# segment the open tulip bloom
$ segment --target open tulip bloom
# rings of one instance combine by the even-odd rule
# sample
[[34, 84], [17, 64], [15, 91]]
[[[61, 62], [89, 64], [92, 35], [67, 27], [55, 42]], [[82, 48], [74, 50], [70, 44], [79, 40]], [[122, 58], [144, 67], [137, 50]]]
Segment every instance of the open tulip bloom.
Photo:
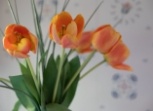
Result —
[[[79, 14], [73, 18], [69, 12], [64, 10], [70, 0], [65, 0], [64, 6], [62, 11], [56, 14], [52, 18], [49, 24], [48, 33], [48, 39], [49, 43], [44, 42], [42, 34], [40, 22], [39, 18], [38, 13], [35, 6], [34, 0], [31, 0], [31, 3], [35, 25], [36, 32], [32, 33], [28, 28], [22, 25], [19, 21], [18, 16], [14, 16], [14, 9], [10, 8], [14, 18], [15, 22], [6, 26], [4, 33], [2, 33], [4, 39], [2, 40], [4, 48], [11, 56], [15, 57], [20, 67], [21, 75], [11, 76], [10, 74], [9, 80], [4, 78], [0, 78], [0, 87], [10, 89], [14, 91], [18, 97], [18, 101], [14, 108], [17, 111], [19, 110], [19, 105], [23, 105], [28, 111], [70, 111], [69, 107], [74, 97], [79, 81], [85, 77], [93, 70], [100, 66], [104, 63], [107, 63], [115, 69], [131, 71], [132, 69], [130, 66], [124, 63], [129, 56], [130, 52], [127, 46], [123, 42], [121, 34], [115, 30], [115, 28], [109, 24], [99, 26], [93, 30], [86, 31], [85, 28], [87, 24], [99, 8], [103, 1], [101, 2], [93, 12], [90, 17], [87, 21], [85, 21], [83, 15]], [[94, 57], [95, 53], [99, 53], [102, 57], [102, 60], [97, 63], [90, 68], [83, 75], [82, 72], [85, 67], [86, 67], [93, 57]], [[34, 68], [30, 60], [30, 52], [36, 53], [36, 68]], [[86, 58], [83, 62], [80, 62], [79, 54], [84, 54], [84, 53], [88, 54]], [[61, 54], [55, 54], [56, 45], [61, 45]], [[9, 0], [7, 1], [12, 8], [12, 6]], [[74, 52], [78, 54], [74, 56]]]

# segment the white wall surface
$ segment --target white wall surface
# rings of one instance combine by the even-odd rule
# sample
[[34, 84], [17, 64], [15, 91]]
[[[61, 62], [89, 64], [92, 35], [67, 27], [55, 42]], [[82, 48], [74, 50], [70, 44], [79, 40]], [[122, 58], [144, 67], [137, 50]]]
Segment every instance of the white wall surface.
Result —
[[[70, 108], [74, 111], [153, 111], [153, 11], [153, 0], [105, 0], [100, 8], [87, 26], [86, 30], [93, 29], [101, 25], [109, 23], [109, 24], [113, 25], [123, 17], [123, 21], [115, 28], [122, 34], [123, 40], [128, 46], [131, 52], [129, 59], [125, 61], [135, 69], [131, 72], [123, 71], [116, 70], [105, 64], [94, 71], [87, 77], [81, 81], [80, 81], [75, 98]], [[79, 13], [83, 14], [86, 21], [91, 13], [93, 11], [100, 1], [101, 0], [71, 0], [66, 10], [74, 16]], [[20, 74], [18, 65], [15, 60], [6, 53], [3, 49], [1, 43], [0, 52], [0, 77], [8, 77], [8, 76]], [[20, 24], [27, 26], [34, 34], [34, 27], [32, 17], [31, 9], [29, 0], [16, 0], [18, 8], [20, 20]], [[11, 111], [15, 102], [17, 100], [14, 92], [9, 90], [0, 88], [0, 111]], [[7, 24], [14, 23], [10, 12], [7, 4], [7, 0], [0, 0], [0, 27], [3, 31]], [[45, 0], [44, 11], [43, 9], [42, 25], [44, 36], [48, 29], [48, 24], [50, 19], [56, 7], [51, 3], [56, 0]], [[124, 3], [130, 3], [130, 10], [126, 13], [121, 11]], [[90, 66], [97, 61], [98, 62], [103, 57], [99, 54], [97, 54], [89, 66]], [[58, 12], [60, 11], [64, 0], [58, 0], [59, 5], [58, 8]], [[39, 10], [41, 6], [37, 3], [42, 0], [36, 0], [37, 5]], [[85, 55], [81, 55], [82, 59], [86, 57]], [[36, 57], [34, 55], [30, 58], [34, 59]]]

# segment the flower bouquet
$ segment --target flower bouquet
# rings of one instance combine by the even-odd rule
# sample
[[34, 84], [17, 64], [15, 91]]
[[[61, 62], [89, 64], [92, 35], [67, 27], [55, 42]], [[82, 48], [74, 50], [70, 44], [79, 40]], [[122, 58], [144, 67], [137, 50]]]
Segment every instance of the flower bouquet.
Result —
[[[99, 26], [93, 30], [85, 31], [85, 27], [101, 5], [103, 2], [102, 0], [93, 12], [88, 20], [84, 21], [83, 15], [79, 14], [73, 18], [69, 12], [65, 10], [70, 0], [65, 0], [62, 11], [58, 13], [56, 12], [49, 24], [48, 35], [45, 41], [42, 32], [40, 22], [40, 17], [37, 11], [36, 6], [34, 0], [31, 0], [31, 5], [33, 14], [35, 29], [35, 33], [33, 33], [26, 27], [19, 23], [19, 19], [12, 7], [10, 0], [7, 0], [15, 22], [6, 26], [5, 30], [0, 30], [3, 37], [3, 47], [11, 56], [15, 57], [20, 67], [21, 73], [20, 75], [12, 76], [10, 75], [9, 79], [4, 78], [0, 78], [0, 87], [10, 89], [14, 91], [17, 95], [18, 101], [14, 107], [14, 111], [19, 111], [19, 105], [23, 105], [28, 111], [70, 111], [69, 107], [75, 95], [78, 86], [78, 82], [89, 74], [93, 70], [104, 63], [108, 63], [110, 65], [114, 68], [121, 70], [131, 70], [131, 67], [123, 63], [127, 59], [129, 55], [129, 51], [127, 47], [122, 40], [121, 34], [115, 30], [115, 28], [109, 24]], [[96, 53], [102, 54], [104, 59], [100, 61], [87, 70], [87, 72], [83, 73], [82, 72]], [[36, 54], [36, 66], [34, 69], [34, 66], [30, 59], [29, 51]], [[80, 62], [79, 54], [87, 53], [86, 59], [82, 62]], [[57, 45], [61, 45], [61, 54], [55, 54]], [[46, 40], [50, 42], [47, 45]]]

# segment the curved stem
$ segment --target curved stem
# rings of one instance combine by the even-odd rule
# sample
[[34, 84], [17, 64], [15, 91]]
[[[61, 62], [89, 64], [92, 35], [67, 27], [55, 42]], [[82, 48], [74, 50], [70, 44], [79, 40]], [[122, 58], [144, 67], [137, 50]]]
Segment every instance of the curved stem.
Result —
[[71, 49], [70, 50], [67, 55], [67, 57], [71, 55], [74, 51], [75, 50]]
[[1, 81], [9, 83], [11, 82], [9, 80], [4, 78], [0, 78], [0, 82]]
[[16, 17], [12, 6], [10, 0], [7, 0], [10, 10], [14, 19], [15, 23], [19, 24], [18, 23], [17, 17]]
[[41, 6], [39, 17], [39, 24], [42, 18], [42, 14], [44, 5], [44, 0], [41, 1], [41, 3], [42, 1]]
[[[51, 46], [52, 41], [50, 40], [48, 44], [48, 46], [46, 52], [47, 52], [46, 55], [46, 60], [47, 60], [49, 51]], [[45, 61], [45, 63], [46, 62], [48, 61]], [[46, 63], [46, 64], [47, 64], [48, 63]]]
[[16, 0], [14, 0], [15, 6], [16, 18], [18, 25], [20, 23], [19, 18], [18, 11], [17, 4]]
[[80, 80], [87, 76], [89, 73], [102, 64], [106, 61], [105, 58], [104, 60], [100, 62], [91, 68], [85, 73], [80, 77]]
[[4, 34], [1, 28], [0, 29], [0, 35], [3, 36], [4, 36]]
[[71, 86], [72, 84], [80, 73], [85, 67], [94, 55], [96, 51], [95, 51], [91, 52], [91, 53], [84, 62], [74, 75], [69, 82], [63, 92], [63, 95], [66, 93]]
[[34, 71], [33, 67], [29, 58], [26, 58], [26, 61], [30, 69], [31, 74], [33, 78], [35, 84], [38, 92], [40, 95], [39, 85]]
[[30, 98], [35, 106], [36, 106], [37, 110], [39, 111], [39, 108], [37, 104], [33, 99], [34, 98], [30, 97], [32, 96], [26, 93], [21, 90], [17, 89], [7, 86], [0, 85], [1, 88], [5, 88], [8, 89], [19, 92]]
[[[43, 57], [44, 54], [45, 54], [44, 47], [43, 37], [41, 36], [43, 36], [41, 27], [40, 22], [40, 21], [37, 11], [36, 7], [35, 2], [34, 0], [31, 0], [32, 11], [33, 15], [34, 23], [37, 36], [39, 39], [39, 48], [41, 57]], [[42, 58], [42, 68], [43, 72], [45, 68], [45, 62], [44, 58]]]
[[54, 57], [56, 44], [57, 43], [53, 42], [53, 47], [52, 51], [53, 57]]
[[9, 87], [11, 86], [9, 84], [8, 86], [8, 82], [10, 84], [12, 83], [8, 80], [4, 78], [0, 78], [0, 82]]
[[59, 68], [56, 81], [54, 89], [52, 102], [55, 102], [58, 88], [61, 75], [63, 63], [64, 63], [64, 58], [65, 50], [66, 49], [62, 48], [62, 52], [61, 57]]
[[113, 26], [114, 28], [118, 26], [123, 20], [123, 18], [119, 19]]
[[62, 10], [63, 12], [66, 8], [70, 0], [65, 0], [64, 5]]
[[85, 24], [84, 28], [85, 28], [91, 19], [100, 7], [101, 5], [104, 1], [101, 1], [94, 11], [93, 12]]

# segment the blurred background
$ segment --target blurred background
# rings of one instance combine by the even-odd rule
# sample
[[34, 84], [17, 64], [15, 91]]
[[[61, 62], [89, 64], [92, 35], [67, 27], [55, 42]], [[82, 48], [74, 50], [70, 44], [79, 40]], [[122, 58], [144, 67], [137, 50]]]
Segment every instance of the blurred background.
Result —
[[[105, 0], [99, 9], [91, 20], [88, 24], [85, 30], [89, 30], [94, 29], [101, 25], [108, 24], [112, 25], [122, 34], [123, 40], [130, 50], [131, 54], [129, 58], [126, 63], [132, 66], [134, 70], [131, 72], [116, 70], [106, 64], [99, 67], [88, 76], [80, 81], [77, 91], [76, 95], [70, 107], [74, 111], [153, 111], [153, 46], [153, 0]], [[44, 4], [42, 12], [41, 23], [44, 36], [46, 36], [51, 18], [56, 10], [55, 8], [57, 5], [57, 12], [61, 12], [64, 1], [65, 0], [36, 0], [37, 9], [40, 11], [43, 1], [44, 1]], [[74, 17], [80, 12], [85, 18], [87, 21], [93, 11], [97, 6], [101, 0], [70, 0], [70, 1], [66, 9], [66, 11], [70, 12]], [[9, 56], [3, 49], [1, 42], [0, 47], [0, 77], [8, 78], [10, 76], [20, 74], [19, 67], [15, 59]], [[31, 32], [35, 33], [30, 2], [30, 0], [16, 0], [17, 4], [14, 4], [13, 0], [12, 0], [13, 8], [17, 6], [20, 23], [28, 27]], [[0, 88], [0, 111], [11, 111], [14, 105], [17, 100], [16, 96], [13, 91], [6, 89]], [[10, 23], [14, 23], [6, 0], [0, 0], [0, 28], [4, 31], [5, 27]], [[97, 53], [87, 68], [97, 61], [102, 60], [102, 55]], [[81, 60], [85, 59], [87, 55], [80, 55]], [[31, 53], [33, 59], [36, 57]]]

